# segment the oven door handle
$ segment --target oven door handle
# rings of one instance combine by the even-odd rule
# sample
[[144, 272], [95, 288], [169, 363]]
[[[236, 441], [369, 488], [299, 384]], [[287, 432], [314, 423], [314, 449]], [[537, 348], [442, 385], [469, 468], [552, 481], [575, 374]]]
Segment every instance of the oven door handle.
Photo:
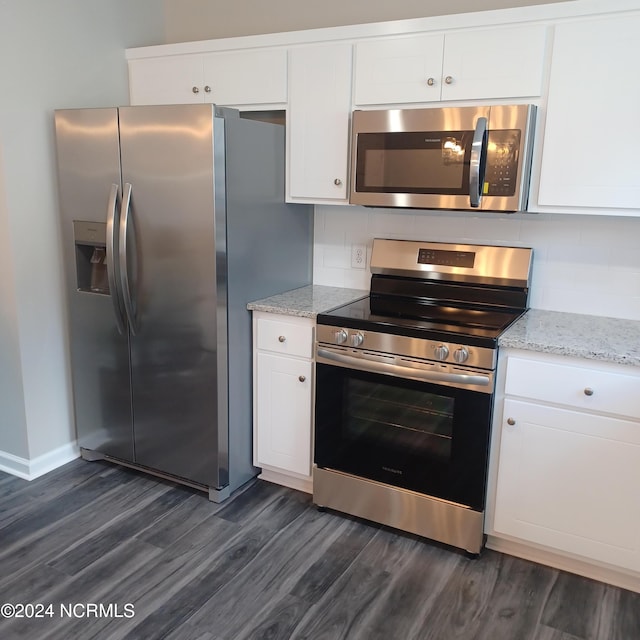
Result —
[[350, 366], [355, 369], [368, 372], [385, 374], [400, 377], [406, 377], [428, 382], [454, 383], [468, 385], [488, 386], [491, 381], [489, 376], [478, 374], [446, 373], [422, 370], [417, 368], [408, 367], [369, 360], [365, 358], [359, 358], [321, 348], [317, 348], [317, 356], [327, 361]]

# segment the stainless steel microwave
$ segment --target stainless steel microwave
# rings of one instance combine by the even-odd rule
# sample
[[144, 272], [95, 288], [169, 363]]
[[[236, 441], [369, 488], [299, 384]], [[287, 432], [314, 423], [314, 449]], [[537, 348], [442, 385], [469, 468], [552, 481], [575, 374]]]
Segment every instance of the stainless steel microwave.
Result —
[[530, 170], [536, 107], [532, 105], [491, 105], [486, 106], [354, 111], [352, 122], [352, 147], [350, 203], [368, 206], [513, 212], [527, 210]]

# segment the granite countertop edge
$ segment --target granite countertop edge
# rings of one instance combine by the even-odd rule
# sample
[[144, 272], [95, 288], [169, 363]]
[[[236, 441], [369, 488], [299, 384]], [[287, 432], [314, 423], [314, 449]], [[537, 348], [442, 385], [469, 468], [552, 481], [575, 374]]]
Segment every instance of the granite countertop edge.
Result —
[[309, 285], [248, 303], [246, 308], [251, 311], [260, 311], [298, 317], [302, 317], [315, 319], [318, 315], [367, 296], [369, 294], [368, 290], [320, 285]]
[[520, 349], [535, 352], [553, 354], [632, 366], [640, 366], [640, 321], [613, 318], [537, 309], [530, 309], [501, 335], [498, 341], [499, 347]]
[[[640, 321], [545, 310], [531, 308], [502, 334], [498, 340], [499, 347], [516, 349], [640, 367]], [[318, 315], [367, 296], [368, 290], [320, 285], [308, 285], [248, 303], [247, 310], [315, 319]]]

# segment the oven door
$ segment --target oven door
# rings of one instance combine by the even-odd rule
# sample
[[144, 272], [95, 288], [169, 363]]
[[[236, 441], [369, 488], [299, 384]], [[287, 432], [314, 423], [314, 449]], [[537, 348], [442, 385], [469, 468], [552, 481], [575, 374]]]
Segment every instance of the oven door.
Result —
[[421, 381], [384, 373], [378, 373], [318, 362], [316, 369], [315, 442], [314, 462], [318, 467], [334, 470], [453, 502], [480, 511], [484, 509], [487, 465], [492, 404], [492, 393]]

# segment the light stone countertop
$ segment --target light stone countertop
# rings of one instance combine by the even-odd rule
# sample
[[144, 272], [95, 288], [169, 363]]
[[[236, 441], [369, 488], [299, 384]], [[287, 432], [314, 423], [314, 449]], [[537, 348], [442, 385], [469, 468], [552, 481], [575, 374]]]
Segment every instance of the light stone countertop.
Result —
[[498, 341], [499, 346], [575, 357], [634, 366], [640, 366], [640, 322], [638, 321], [535, 309], [529, 309], [525, 315], [519, 319], [501, 335]]
[[249, 303], [246, 308], [252, 311], [262, 311], [300, 317], [315, 318], [320, 313], [325, 312], [369, 295], [368, 290], [353, 289], [320, 285], [309, 285]]

